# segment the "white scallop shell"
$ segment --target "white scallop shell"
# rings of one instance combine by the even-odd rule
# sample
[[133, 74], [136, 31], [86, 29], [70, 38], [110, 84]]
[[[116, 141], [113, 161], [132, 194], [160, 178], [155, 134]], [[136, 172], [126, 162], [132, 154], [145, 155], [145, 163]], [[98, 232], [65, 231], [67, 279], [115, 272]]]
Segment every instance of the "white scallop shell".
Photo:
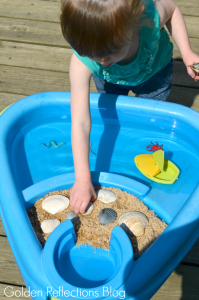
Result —
[[[132, 233], [136, 236], [140, 236], [144, 234], [145, 230], [145, 228], [148, 224], [148, 220], [146, 216], [142, 213], [134, 211], [133, 211], [123, 214], [119, 219], [119, 224], [125, 224], [126, 226], [129, 230], [127, 233], [132, 234]], [[125, 228], [124, 229], [125, 231]]]
[[86, 212], [83, 214], [81, 215], [87, 215], [91, 214], [94, 208], [94, 206], [92, 202], [89, 202], [88, 206], [87, 207]]
[[105, 189], [101, 189], [96, 192], [97, 198], [99, 200], [105, 203], [109, 203], [113, 202], [117, 199], [117, 195], [111, 191]]
[[48, 212], [54, 215], [55, 214], [60, 212], [67, 208], [69, 205], [69, 199], [67, 197], [60, 195], [52, 195], [54, 196], [50, 196], [45, 199], [44, 200], [42, 203], [42, 208]]
[[45, 233], [51, 233], [60, 223], [61, 222], [57, 219], [47, 219], [49, 220], [44, 220], [41, 224], [42, 231]]

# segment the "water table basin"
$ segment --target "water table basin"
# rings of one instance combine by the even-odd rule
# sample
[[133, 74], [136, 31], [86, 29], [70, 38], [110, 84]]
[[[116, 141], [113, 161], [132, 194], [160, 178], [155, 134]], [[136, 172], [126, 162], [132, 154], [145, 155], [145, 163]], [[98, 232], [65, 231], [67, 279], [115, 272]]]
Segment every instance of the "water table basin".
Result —
[[[0, 117], [0, 162], [1, 166], [0, 183], [0, 209], [2, 221], [11, 247], [27, 288], [37, 292], [36, 299], [46, 299], [54, 296], [60, 299], [72, 298], [81, 299], [109, 298], [132, 299], [150, 299], [184, 257], [199, 236], [199, 185], [199, 144], [199, 113], [180, 105], [152, 100], [121, 96], [90, 93], [90, 101], [92, 125], [90, 138], [91, 148], [89, 159], [93, 183], [120, 188], [138, 197], [169, 225], [163, 233], [138, 260], [134, 260], [132, 247], [125, 232], [118, 225], [112, 230], [110, 250], [97, 249], [96, 254], [92, 248], [82, 246], [82, 252], [75, 245], [76, 237], [71, 221], [65, 221], [56, 228], [50, 236], [43, 250], [34, 232], [26, 212], [40, 198], [51, 191], [69, 188], [74, 184], [74, 170], [70, 136], [71, 124], [69, 92], [48, 92], [30, 96], [19, 101], [7, 109]], [[179, 178], [173, 184], [165, 185], [152, 181], [139, 172], [134, 163], [134, 157], [139, 154], [151, 153], [157, 146], [164, 149], [165, 158], [173, 162], [180, 170]]]

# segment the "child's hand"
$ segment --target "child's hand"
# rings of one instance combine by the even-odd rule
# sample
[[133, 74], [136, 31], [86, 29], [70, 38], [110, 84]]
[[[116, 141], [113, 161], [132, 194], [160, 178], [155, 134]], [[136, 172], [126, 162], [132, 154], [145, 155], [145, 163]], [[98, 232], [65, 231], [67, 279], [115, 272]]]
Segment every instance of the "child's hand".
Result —
[[72, 188], [70, 196], [70, 203], [71, 207], [74, 211], [76, 214], [81, 213], [81, 214], [85, 213], [85, 211], [90, 201], [94, 201], [96, 199], [96, 195], [95, 190], [91, 182], [90, 181], [85, 183], [86, 182], [81, 182], [76, 180]]
[[189, 67], [187, 66], [189, 65], [193, 65], [195, 63], [199, 63], [199, 55], [195, 54], [192, 50], [190, 50], [184, 55], [183, 56], [183, 60], [187, 68], [187, 71], [190, 76], [196, 81], [198, 81], [199, 79], [199, 75], [196, 75], [194, 71]]

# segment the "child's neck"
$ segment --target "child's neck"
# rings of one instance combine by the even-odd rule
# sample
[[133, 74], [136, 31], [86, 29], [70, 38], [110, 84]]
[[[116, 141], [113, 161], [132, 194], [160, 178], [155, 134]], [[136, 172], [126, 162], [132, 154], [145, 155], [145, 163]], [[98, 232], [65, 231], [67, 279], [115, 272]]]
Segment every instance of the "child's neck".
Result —
[[134, 32], [133, 36], [132, 37], [132, 45], [131, 45], [127, 54], [121, 61], [117, 62], [117, 64], [124, 65], [130, 63], [135, 60], [139, 49], [140, 39], [140, 34], [139, 29], [136, 29]]

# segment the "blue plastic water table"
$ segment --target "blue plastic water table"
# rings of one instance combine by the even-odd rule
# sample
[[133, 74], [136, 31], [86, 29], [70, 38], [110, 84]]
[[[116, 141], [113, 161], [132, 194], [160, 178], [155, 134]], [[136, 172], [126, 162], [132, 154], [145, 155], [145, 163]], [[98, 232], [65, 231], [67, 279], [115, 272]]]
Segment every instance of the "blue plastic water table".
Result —
[[[132, 248], [127, 235], [120, 226], [116, 226], [112, 231], [109, 251], [82, 245], [79, 249], [75, 244], [76, 238], [72, 223], [68, 220], [62, 223], [52, 232], [43, 249], [40, 244], [32, 227], [26, 212], [40, 198], [52, 191], [70, 188], [74, 182], [74, 170], [70, 138], [71, 124], [69, 92], [48, 92], [27, 97], [10, 106], [0, 117], [0, 205], [1, 218], [11, 247], [26, 285], [33, 299], [49, 299], [53, 297], [60, 299], [103, 299], [150, 299], [180, 262], [192, 246], [199, 236], [199, 175], [199, 114], [193, 110], [180, 105], [159, 101], [122, 96], [99, 94], [90, 94], [90, 102], [92, 125], [90, 140], [92, 150], [96, 155], [90, 152], [90, 165], [93, 183], [109, 187], [117, 187], [137, 196], [151, 209], [169, 225], [161, 235], [139, 259], [134, 260]], [[136, 155], [146, 153], [158, 144], [164, 150], [165, 158], [173, 162], [180, 170], [179, 178], [171, 185], [157, 183], [144, 176], [135, 166], [134, 159]]]

